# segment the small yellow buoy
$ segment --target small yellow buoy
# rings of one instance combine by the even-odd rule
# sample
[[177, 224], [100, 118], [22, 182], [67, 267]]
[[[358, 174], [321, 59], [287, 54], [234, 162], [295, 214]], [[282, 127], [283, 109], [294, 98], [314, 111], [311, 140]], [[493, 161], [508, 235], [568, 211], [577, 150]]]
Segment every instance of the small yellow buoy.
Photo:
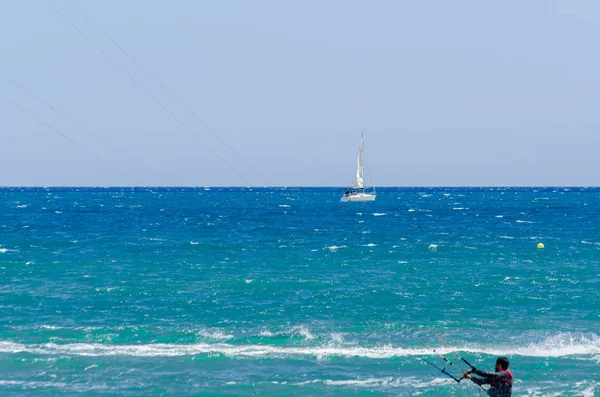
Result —
[[538, 249], [542, 249], [544, 248], [544, 244], [542, 243], [538, 243], [537, 246]]

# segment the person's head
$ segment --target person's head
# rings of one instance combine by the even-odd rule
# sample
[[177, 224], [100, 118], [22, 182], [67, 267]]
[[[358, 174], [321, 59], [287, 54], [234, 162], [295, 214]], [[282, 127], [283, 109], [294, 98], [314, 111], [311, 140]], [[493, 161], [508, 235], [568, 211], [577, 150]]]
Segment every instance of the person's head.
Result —
[[509, 362], [508, 358], [504, 357], [499, 357], [496, 362], [496, 372], [501, 372], [499, 371], [507, 370], [509, 366]]

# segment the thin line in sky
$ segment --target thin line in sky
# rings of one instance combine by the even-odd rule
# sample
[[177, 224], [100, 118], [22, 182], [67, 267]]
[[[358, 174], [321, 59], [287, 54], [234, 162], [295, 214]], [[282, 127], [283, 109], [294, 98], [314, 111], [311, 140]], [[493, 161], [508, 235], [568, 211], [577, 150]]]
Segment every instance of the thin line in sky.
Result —
[[135, 65], [153, 80], [158, 85], [178, 104], [190, 115], [202, 125], [206, 129], [210, 132], [232, 153], [265, 182], [268, 184], [268, 180], [230, 145], [213, 129], [206, 123], [194, 112], [187, 106], [170, 90], [161, 82], [145, 67], [119, 44], [84, 12], [70, 0], [64, 0], [69, 4], [86, 20], [97, 30], [102, 34]]
[[104, 163], [115, 170], [121, 173], [128, 178], [136, 182], [136, 179], [123, 170], [116, 166], [93, 151], [89, 149], [68, 135], [49, 124], [44, 121], [30, 112], [26, 109], [18, 105], [14, 102], [8, 99], [6, 99], [7, 102], [20, 111], [37, 122], [61, 137], [75, 145], [101, 162]]
[[102, 54], [106, 58], [112, 62], [131, 82], [139, 88], [164, 110], [180, 125], [187, 131], [193, 135], [196, 139], [226, 165], [241, 179], [249, 186], [253, 186], [243, 175], [224, 158], [204, 141], [196, 132], [191, 129], [174, 113], [154, 95], [149, 91], [112, 57], [92, 40], [65, 15], [61, 12], [48, 0], [47, 3], [52, 10], [57, 14], [69, 25], [79, 33], [85, 40], [89, 44]]
[[122, 149], [105, 139], [99, 134], [78, 122], [58, 109], [56, 106], [42, 99], [22, 85], [1, 73], [0, 72], [0, 77], [20, 90], [44, 105], [60, 116], [64, 118], [80, 129], [85, 131], [104, 143], [134, 163], [143, 168], [149, 173], [154, 176], [158, 176], [156, 173], [143, 163], [135, 159]]

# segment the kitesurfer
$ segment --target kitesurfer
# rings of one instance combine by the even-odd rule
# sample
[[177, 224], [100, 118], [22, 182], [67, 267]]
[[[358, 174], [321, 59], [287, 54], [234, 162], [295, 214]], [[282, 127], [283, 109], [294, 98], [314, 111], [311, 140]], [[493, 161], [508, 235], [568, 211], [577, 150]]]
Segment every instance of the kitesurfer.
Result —
[[[495, 369], [496, 372], [489, 372], [478, 370], [474, 368], [465, 372], [461, 378], [462, 379], [469, 379], [473, 382], [479, 385], [487, 384], [491, 385], [488, 391], [488, 395], [492, 397], [510, 397], [512, 394], [513, 374], [508, 370], [509, 364], [509, 360], [505, 357], [499, 357], [496, 362]], [[474, 377], [470, 374], [478, 375], [479, 377]]]

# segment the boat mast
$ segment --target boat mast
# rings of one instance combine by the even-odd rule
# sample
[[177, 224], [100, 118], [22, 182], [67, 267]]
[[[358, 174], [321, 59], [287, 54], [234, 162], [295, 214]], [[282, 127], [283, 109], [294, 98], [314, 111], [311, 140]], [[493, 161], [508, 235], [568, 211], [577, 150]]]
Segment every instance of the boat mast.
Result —
[[364, 180], [364, 151], [363, 153], [364, 145], [364, 138], [362, 133], [361, 135], [361, 139], [358, 156], [357, 165], [356, 181], [354, 187], [355, 189], [365, 191]]

